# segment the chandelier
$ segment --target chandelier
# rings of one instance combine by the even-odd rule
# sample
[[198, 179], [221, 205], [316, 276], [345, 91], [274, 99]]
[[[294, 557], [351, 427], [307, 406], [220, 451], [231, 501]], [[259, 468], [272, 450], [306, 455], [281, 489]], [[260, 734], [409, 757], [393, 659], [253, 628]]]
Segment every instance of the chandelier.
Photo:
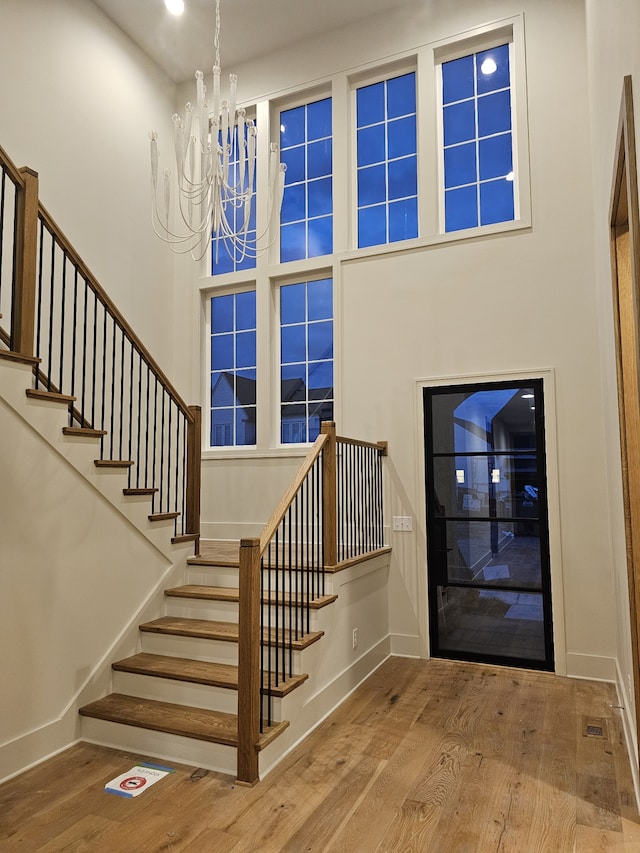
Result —
[[[253, 220], [255, 216], [256, 127], [243, 108], [237, 108], [237, 75], [229, 75], [229, 96], [222, 100], [220, 88], [220, 0], [216, 0], [215, 55], [210, 104], [202, 71], [196, 71], [196, 104], [186, 103], [184, 116], [173, 115], [176, 181], [172, 181], [171, 170], [164, 169], [161, 192], [158, 179], [159, 164], [158, 133], [151, 131], [152, 222], [155, 233], [177, 253], [190, 253], [195, 260], [202, 260], [213, 237], [216, 241], [216, 252], [222, 246], [236, 263], [263, 254], [275, 240], [274, 220], [279, 216], [284, 190], [285, 165], [279, 163], [279, 146], [275, 142], [270, 145], [267, 224], [262, 233], [257, 234]], [[177, 206], [173, 212], [172, 184], [176, 185]]]

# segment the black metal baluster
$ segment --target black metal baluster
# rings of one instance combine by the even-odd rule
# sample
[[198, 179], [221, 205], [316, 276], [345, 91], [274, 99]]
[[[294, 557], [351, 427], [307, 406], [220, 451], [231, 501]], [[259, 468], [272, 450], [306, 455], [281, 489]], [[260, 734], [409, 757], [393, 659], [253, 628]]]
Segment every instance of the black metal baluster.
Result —
[[186, 475], [187, 465], [187, 424], [186, 417], [183, 417], [183, 447], [182, 470], [182, 476], [181, 480], [182, 484], [182, 516], [184, 520], [183, 523], [183, 531], [185, 530], [186, 520], [186, 489], [187, 479]]
[[[116, 439], [115, 434], [115, 401], [116, 379], [116, 320], [112, 317], [112, 325], [113, 329], [111, 339], [111, 389], [110, 412], [110, 422], [111, 426], [110, 435], [110, 458], [114, 459], [114, 443]], [[106, 313], [106, 305], [105, 310]]]
[[[77, 330], [77, 307], [78, 285], [78, 269], [74, 266], [73, 304], [72, 321], [72, 334], [71, 371], [71, 375], [70, 392], [71, 396], [76, 396], [75, 390], [76, 382], [76, 362]], [[84, 426], [84, 420], [81, 414], [79, 426]], [[70, 419], [70, 425], [73, 426], [73, 414]], [[79, 407], [82, 411], [82, 400]]]
[[[44, 222], [40, 219], [39, 253], [38, 268], [38, 288], [36, 330], [36, 349], [35, 353], [36, 357], [40, 358], [41, 348], [41, 332], [42, 310], [43, 278], [44, 256]], [[40, 373], [40, 369], [36, 367], [35, 376], [35, 388], [39, 388]]]
[[145, 432], [145, 458], [144, 477], [143, 484], [145, 488], [150, 487], [148, 475], [149, 441], [150, 443], [150, 389], [151, 373], [149, 365], [147, 363], [146, 380], [145, 386], [146, 392]]
[[[159, 475], [160, 497], [160, 512], [163, 512], [164, 503], [163, 498], [165, 490], [164, 471], [165, 430], [165, 404], [167, 395], [165, 390], [161, 389], [162, 400], [161, 411], [161, 428], [159, 437], [160, 449], [160, 471]], [[168, 500], [168, 494], [167, 496], [167, 503], [165, 511], [169, 511]]]
[[[134, 344], [130, 340], [129, 380], [128, 384], [129, 388], [129, 414], [128, 437], [128, 454], [127, 458], [131, 460], [134, 459], [133, 450], [133, 415], [134, 407], [133, 403], [134, 393]], [[131, 466], [128, 472], [128, 487], [131, 488], [132, 476]], [[135, 467], [137, 472], [139, 465], [139, 459], [137, 455], [135, 457]]]
[[[156, 462], [157, 458], [156, 454], [157, 448], [157, 422], [158, 418], [157, 407], [158, 381], [158, 377], [154, 373], [153, 411], [153, 435], [152, 440], [153, 444], [151, 457], [152, 471], [152, 488], [156, 489], [156, 474], [157, 466]], [[155, 512], [156, 502], [156, 493], [154, 492], [152, 500], [152, 512]]]
[[[1, 306], [2, 292], [3, 270], [4, 244], [4, 223], [5, 215], [6, 193], [6, 171], [4, 167], [2, 167], [2, 178], [0, 188], [0, 304]], [[13, 241], [15, 246], [15, 230]]]
[[51, 253], [49, 308], [48, 354], [47, 373], [47, 391], [52, 391], [52, 386], [53, 366], [52, 362], [53, 332], [54, 303], [55, 295], [55, 254], [56, 242], [52, 234]]
[[[65, 326], [66, 292], [67, 255], [63, 249], [62, 264], [61, 291], [61, 306], [60, 329], [60, 359], [59, 382], [58, 388], [62, 394], [64, 390], [63, 379]], [[73, 404], [71, 403], [69, 407], [70, 415], [72, 421]]]
[[[124, 422], [124, 388], [125, 384], [124, 377], [124, 365], [125, 343], [125, 337], [124, 330], [119, 327], [121, 336], [120, 357], [120, 390], [119, 413], [118, 457], [119, 459], [123, 459]], [[114, 375], [114, 383], [116, 379], [116, 375]], [[130, 475], [130, 467], [129, 469], [129, 477]]]
[[[93, 294], [93, 374], [91, 394], [92, 398], [91, 409], [91, 421], [94, 425], [96, 421], [95, 413], [96, 401], [97, 394], [96, 377], [98, 343], [98, 295], [94, 289]], [[107, 311], [106, 307], [102, 313], [102, 387], [99, 393], [102, 404], [100, 419], [100, 429], [104, 429], [106, 424], [105, 407], [105, 395], [107, 384]], [[100, 458], [104, 460], [104, 435], [100, 440]]]
[[[292, 580], [293, 562], [297, 556], [297, 527], [293, 527], [293, 519], [297, 519], [297, 515], [292, 514], [293, 505], [290, 505], [288, 512], [289, 534], [289, 555], [288, 578], [288, 594], [283, 590], [283, 601], [286, 602], [285, 595], [289, 597], [288, 617], [289, 643], [289, 670], [287, 671], [283, 661], [283, 674], [292, 672], [292, 657], [293, 651], [292, 647], [293, 639], [293, 617], [291, 597], [292, 593]], [[283, 650], [286, 650], [286, 645], [283, 643]]]
[[142, 467], [141, 462], [141, 452], [140, 448], [141, 444], [142, 414], [142, 359], [139, 353], [137, 353], [138, 361], [138, 384], [137, 407], [136, 430], [136, 474], [135, 476], [136, 488], [140, 488], [140, 476]]

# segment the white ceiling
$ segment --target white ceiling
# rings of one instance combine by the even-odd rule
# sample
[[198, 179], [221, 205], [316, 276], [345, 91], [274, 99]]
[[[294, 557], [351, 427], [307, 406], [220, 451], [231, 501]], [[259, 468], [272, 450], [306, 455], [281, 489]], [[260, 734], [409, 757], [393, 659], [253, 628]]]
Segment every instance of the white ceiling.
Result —
[[[225, 71], [232, 71], [234, 66], [251, 57], [272, 52], [290, 42], [304, 39], [407, 4], [414, 0], [221, 0], [221, 64]], [[206, 72], [213, 66], [214, 54], [215, 0], [185, 0], [185, 13], [179, 17], [172, 16], [165, 8], [163, 0], [92, 0], [177, 83], [191, 79], [197, 67]]]

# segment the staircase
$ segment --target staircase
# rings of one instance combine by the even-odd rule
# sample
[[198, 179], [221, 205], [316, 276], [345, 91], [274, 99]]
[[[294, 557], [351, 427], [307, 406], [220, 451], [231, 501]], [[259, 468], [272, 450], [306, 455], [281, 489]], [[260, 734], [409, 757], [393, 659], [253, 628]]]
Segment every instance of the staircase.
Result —
[[[30, 741], [28, 762], [16, 753], [12, 759], [19, 768], [72, 741], [80, 732], [69, 720], [84, 695], [81, 735], [89, 740], [222, 771], [252, 785], [389, 655], [386, 585], [390, 549], [384, 546], [382, 461], [387, 445], [336, 436], [334, 423], [326, 423], [259, 537], [235, 543], [200, 543], [201, 408], [186, 404], [38, 199], [38, 175], [27, 168], [18, 170], [0, 147], [0, 178], [9, 191], [0, 198], [0, 245], [14, 248], [0, 256], [0, 400], [11, 410], [34, 431], [81, 476], [83, 494], [100, 494], [135, 530], [135, 548], [152, 546], [154, 564], [131, 594], [121, 571], [110, 611], [115, 636], [91, 655], [79, 655], [63, 701], [55, 746], [43, 736], [49, 722], [14, 739]], [[125, 610], [120, 624], [113, 608], [124, 592], [134, 613], [145, 613], [136, 631]], [[180, 582], [164, 590], [164, 602], [148, 619], [160, 590], [158, 576]], [[102, 658], [109, 641], [121, 654]], [[110, 577], [107, 571], [98, 577], [105, 590]], [[191, 545], [196, 555], [187, 561], [184, 549]], [[321, 638], [331, 633], [331, 653]]]
[[[195, 747], [201, 764], [229, 774], [235, 774], [238, 742], [238, 602], [239, 542], [202, 542], [200, 556], [188, 559], [186, 584], [165, 590], [167, 615], [139, 625], [141, 651], [112, 665], [114, 692], [79, 709], [86, 719], [82, 730], [85, 737], [105, 743], [122, 741], [115, 726], [131, 726], [169, 736], [162, 739], [157, 733], [149, 742], [155, 746], [162, 742], [161, 753], [166, 756], [177, 750], [184, 754], [186, 738], [201, 742]], [[288, 727], [286, 697], [309, 680], [306, 672], [298, 672], [287, 678], [277, 680], [274, 672], [264, 683], [264, 691], [278, 700], [276, 712], [278, 720], [264, 725], [258, 741], [258, 752], [263, 750]], [[304, 650], [321, 639], [325, 631], [315, 630], [297, 639], [280, 630], [280, 647], [295, 654], [297, 667], [303, 666]], [[309, 607], [315, 612], [335, 602], [337, 595], [324, 595], [309, 599]], [[194, 753], [194, 748], [187, 746], [187, 753]]]

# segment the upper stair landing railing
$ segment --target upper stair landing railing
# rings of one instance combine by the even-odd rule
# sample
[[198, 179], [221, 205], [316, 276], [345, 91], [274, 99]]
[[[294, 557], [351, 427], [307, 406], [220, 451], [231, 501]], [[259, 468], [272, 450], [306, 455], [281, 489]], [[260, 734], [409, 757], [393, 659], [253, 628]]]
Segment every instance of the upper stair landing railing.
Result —
[[240, 557], [238, 779], [253, 783], [258, 777], [257, 744], [261, 733], [272, 726], [272, 696], [288, 689], [288, 683], [294, 676], [294, 650], [303, 648], [321, 637], [311, 630], [311, 610], [325, 599], [325, 573], [384, 550], [382, 458], [386, 453], [386, 442], [372, 443], [336, 436], [335, 423], [324, 422], [319, 435], [262, 532], [260, 538], [241, 540]]
[[174, 519], [174, 539], [198, 538], [200, 521], [200, 409], [185, 402], [38, 199], [38, 175], [27, 168], [18, 170], [0, 147], [0, 315], [0, 342], [14, 355], [34, 359], [34, 386], [32, 396], [56, 396], [68, 404], [69, 420], [65, 433], [100, 436], [100, 458], [95, 464], [128, 469], [128, 494], [149, 494], [152, 504], [150, 519]]

